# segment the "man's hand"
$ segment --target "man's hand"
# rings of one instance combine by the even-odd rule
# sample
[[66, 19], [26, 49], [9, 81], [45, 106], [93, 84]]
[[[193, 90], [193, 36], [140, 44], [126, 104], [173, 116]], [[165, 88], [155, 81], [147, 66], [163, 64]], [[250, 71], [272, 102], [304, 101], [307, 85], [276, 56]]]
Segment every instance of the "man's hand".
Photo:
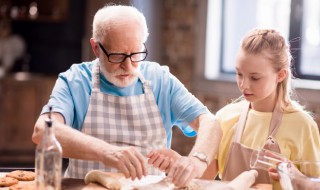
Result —
[[153, 167], [157, 168], [161, 171], [168, 173], [174, 162], [181, 157], [181, 155], [175, 151], [171, 149], [157, 149], [159, 150], [154, 150], [150, 152], [147, 156], [148, 159], [149, 157], [148, 164], [153, 165]]
[[169, 180], [175, 185], [179, 187], [185, 187], [192, 179], [196, 178], [200, 178], [203, 174], [207, 167], [206, 163], [194, 157], [190, 156], [186, 157], [187, 156], [182, 156], [174, 162], [173, 166], [171, 167], [167, 176], [168, 181]]
[[148, 175], [148, 167], [146, 158], [134, 147], [131, 146], [127, 147], [122, 147], [112, 146], [112, 148], [107, 151], [104, 155], [103, 162], [106, 166], [113, 167], [117, 168], [119, 170], [124, 174], [126, 178], [130, 178], [133, 180], [137, 178], [140, 179], [144, 176]]
[[[129, 147], [121, 147], [112, 145], [102, 140], [89, 135], [83, 133], [68, 126], [64, 124], [64, 119], [62, 115], [58, 113], [53, 113], [52, 116], [54, 120], [54, 126], [55, 134], [58, 140], [61, 144], [63, 151], [63, 156], [70, 158], [86, 160], [98, 161], [109, 167], [116, 168], [122, 172], [127, 178], [136, 179], [136, 178], [141, 179], [144, 174], [145, 177], [148, 173], [147, 166], [148, 168], [147, 160], [136, 148], [128, 146]], [[43, 114], [38, 119], [34, 128], [34, 132], [32, 138], [33, 142], [38, 143], [42, 137], [45, 126], [45, 119], [48, 117], [47, 114]], [[76, 144], [79, 146], [74, 146]]]
[[[287, 169], [287, 173], [290, 177], [291, 178], [303, 178], [305, 177], [304, 174], [301, 173], [291, 161], [289, 161], [289, 162], [286, 169]], [[280, 179], [280, 177], [278, 169], [274, 168], [269, 168], [268, 171], [268, 173], [271, 179], [277, 181], [281, 180]], [[278, 165], [280, 164], [279, 162]]]

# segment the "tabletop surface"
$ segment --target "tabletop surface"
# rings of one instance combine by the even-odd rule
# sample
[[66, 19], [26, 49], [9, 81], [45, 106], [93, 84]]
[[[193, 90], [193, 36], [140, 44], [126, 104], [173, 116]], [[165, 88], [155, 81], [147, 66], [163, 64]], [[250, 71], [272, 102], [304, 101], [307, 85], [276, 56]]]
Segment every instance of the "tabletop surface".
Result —
[[[133, 181], [129, 179], [119, 179], [122, 185], [121, 190], [131, 190], [135, 189], [140, 190], [178, 190], [184, 188], [175, 188], [174, 185], [163, 182], [164, 177], [160, 176], [149, 175], [145, 177], [140, 180], [135, 180]], [[95, 183], [85, 184], [83, 179], [63, 178], [62, 183], [62, 190], [105, 190], [106, 188], [100, 185]], [[191, 189], [212, 189], [223, 188], [227, 183], [219, 181], [207, 180], [194, 179], [192, 182]], [[259, 185], [254, 188], [249, 188], [253, 190], [256, 189], [262, 189], [260, 190], [269, 189], [262, 185]], [[34, 186], [35, 181], [31, 181], [27, 182], [20, 181], [19, 184], [33, 184]], [[6, 172], [0, 172], [0, 177], [5, 176]], [[0, 190], [9, 190], [9, 187], [2, 187]]]

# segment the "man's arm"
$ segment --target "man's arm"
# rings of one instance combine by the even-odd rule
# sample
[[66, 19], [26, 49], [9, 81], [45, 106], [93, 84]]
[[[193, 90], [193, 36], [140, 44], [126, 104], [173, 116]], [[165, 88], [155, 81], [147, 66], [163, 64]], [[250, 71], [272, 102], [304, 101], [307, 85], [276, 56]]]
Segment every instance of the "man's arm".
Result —
[[[94, 137], [87, 135], [64, 124], [64, 118], [61, 114], [57, 113], [53, 113], [52, 116], [54, 122], [53, 125], [55, 134], [57, 139], [60, 143], [62, 147], [63, 151], [63, 156], [71, 158], [88, 160], [99, 161], [109, 167], [114, 167], [121, 171], [126, 177], [130, 177], [134, 180], [137, 176], [140, 180], [143, 175], [147, 175], [147, 162], [145, 158], [133, 147], [120, 147], [114, 146], [104, 141]], [[42, 114], [38, 119], [35, 125], [33, 134], [32, 139], [34, 143], [38, 144], [42, 138], [45, 127], [45, 119], [48, 117], [47, 114]]]
[[192, 149], [189, 155], [190, 156], [192, 156], [195, 152], [199, 152], [203, 153], [207, 156], [208, 160], [208, 163], [212, 163], [211, 162], [214, 158], [214, 157], [218, 152], [219, 145], [222, 137], [222, 131], [220, 127], [220, 125], [218, 121], [213, 115], [208, 114], [204, 114], [197, 117], [192, 123], [191, 121], [190, 125], [193, 129], [197, 131], [197, 138], [195, 144]]
[[[171, 168], [168, 174], [168, 178], [171, 179], [174, 184], [181, 187], [186, 185], [191, 179], [196, 178], [200, 178], [204, 173], [208, 166], [214, 158], [218, 151], [219, 144], [222, 137], [222, 131], [220, 127], [219, 122], [215, 119], [213, 115], [207, 114], [202, 114], [189, 124], [193, 129], [197, 131], [197, 138], [195, 144], [190, 153], [188, 157], [182, 157], [175, 162]], [[201, 153], [207, 157], [207, 162], [203, 161], [197, 157], [193, 156], [195, 152]]]

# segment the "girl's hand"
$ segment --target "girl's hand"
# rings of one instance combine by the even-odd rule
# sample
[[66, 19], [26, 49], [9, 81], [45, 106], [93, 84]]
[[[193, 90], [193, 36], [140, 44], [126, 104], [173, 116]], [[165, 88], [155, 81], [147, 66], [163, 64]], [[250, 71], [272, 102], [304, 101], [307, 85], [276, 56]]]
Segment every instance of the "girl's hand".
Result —
[[269, 168], [268, 173], [270, 178], [275, 181], [279, 181], [280, 177], [279, 178], [279, 174], [276, 168]]
[[171, 149], [157, 149], [159, 150], [154, 150], [150, 152], [147, 156], [148, 159], [149, 157], [148, 164], [152, 165], [156, 168], [167, 173], [171, 167], [174, 162], [182, 156], [175, 151]]
[[[289, 162], [288, 166], [287, 171], [290, 178], [301, 178], [305, 177], [296, 167], [292, 162]], [[278, 181], [280, 180], [280, 176], [277, 169], [275, 168], [269, 168], [268, 172], [271, 179], [276, 180], [274, 181]]]

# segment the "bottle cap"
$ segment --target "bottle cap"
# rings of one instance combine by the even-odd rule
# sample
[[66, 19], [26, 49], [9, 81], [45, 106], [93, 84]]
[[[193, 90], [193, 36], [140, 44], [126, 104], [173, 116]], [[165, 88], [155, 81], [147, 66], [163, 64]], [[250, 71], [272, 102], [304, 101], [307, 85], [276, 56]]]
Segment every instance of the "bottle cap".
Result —
[[52, 106], [50, 106], [49, 109], [49, 113], [48, 117], [45, 121], [45, 123], [46, 123], [48, 127], [52, 127], [52, 120], [51, 116], [52, 112]]

